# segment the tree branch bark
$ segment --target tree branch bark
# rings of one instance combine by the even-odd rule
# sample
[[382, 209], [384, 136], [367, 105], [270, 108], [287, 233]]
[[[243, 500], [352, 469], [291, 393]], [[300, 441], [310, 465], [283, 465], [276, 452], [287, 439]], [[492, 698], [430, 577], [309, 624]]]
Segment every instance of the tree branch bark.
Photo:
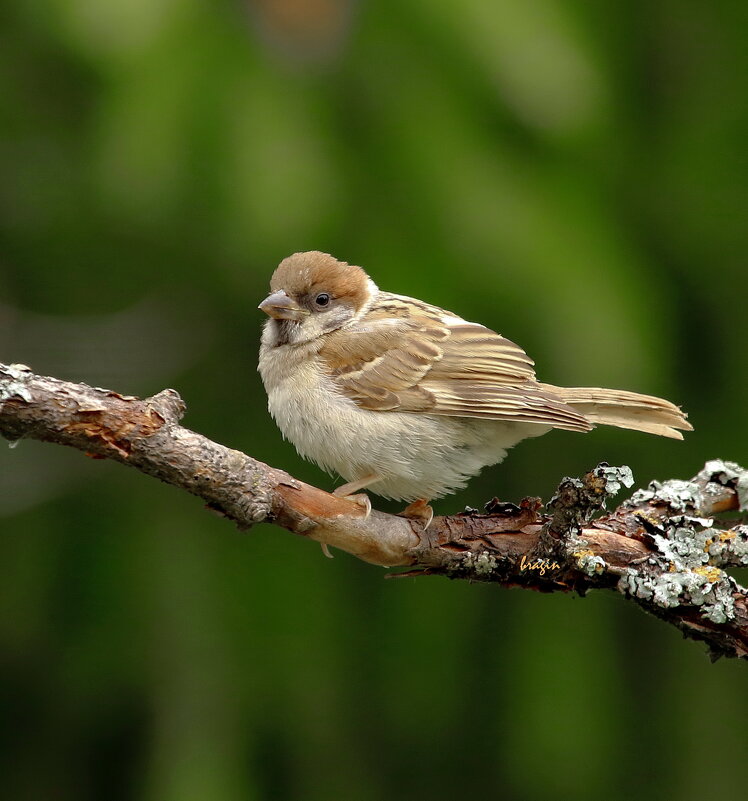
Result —
[[384, 567], [410, 567], [406, 575], [435, 574], [546, 591], [614, 590], [682, 631], [686, 636], [706, 642], [712, 656], [748, 657], [748, 593], [722, 568], [748, 565], [748, 526], [740, 519], [719, 521], [714, 515], [748, 508], [748, 471], [731, 462], [711, 461], [690, 481], [653, 482], [611, 512], [603, 512], [606, 499], [634, 482], [629, 469], [600, 465], [580, 479], [565, 478], [546, 507], [536, 498], [524, 499], [518, 506], [493, 499], [482, 514], [474, 510], [435, 518], [426, 531], [417, 521], [372, 510], [369, 515], [355, 502], [335, 496], [179, 425], [185, 406], [176, 391], [167, 389], [145, 400], [107, 390], [36, 375], [26, 366], [0, 364], [0, 435], [12, 441], [26, 437], [73, 447], [95, 458], [110, 458], [196, 495], [244, 529], [263, 520]]

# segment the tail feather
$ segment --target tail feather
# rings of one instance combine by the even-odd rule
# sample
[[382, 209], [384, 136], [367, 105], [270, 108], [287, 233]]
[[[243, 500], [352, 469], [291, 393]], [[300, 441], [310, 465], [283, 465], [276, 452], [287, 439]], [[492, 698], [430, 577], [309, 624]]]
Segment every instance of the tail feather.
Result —
[[666, 400], [660, 398], [627, 391], [598, 388], [561, 388], [547, 386], [546, 389], [550, 390], [564, 402], [586, 417], [591, 422], [644, 432], [676, 439], [684, 439], [679, 430], [690, 431], [694, 429], [687, 420], [687, 415], [678, 407]]

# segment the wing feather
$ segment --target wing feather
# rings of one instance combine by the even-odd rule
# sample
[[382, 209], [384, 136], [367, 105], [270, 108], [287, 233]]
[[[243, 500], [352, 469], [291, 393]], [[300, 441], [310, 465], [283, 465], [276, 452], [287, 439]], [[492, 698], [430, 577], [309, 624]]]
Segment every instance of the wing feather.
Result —
[[577, 431], [588, 431], [593, 426], [585, 417], [535, 381], [533, 362], [517, 344], [483, 326], [465, 321], [442, 309], [391, 294], [387, 298], [387, 316], [377, 310], [364, 317], [355, 325], [330, 334], [319, 353], [340, 392], [363, 408], [375, 411], [398, 411], [540, 424]]

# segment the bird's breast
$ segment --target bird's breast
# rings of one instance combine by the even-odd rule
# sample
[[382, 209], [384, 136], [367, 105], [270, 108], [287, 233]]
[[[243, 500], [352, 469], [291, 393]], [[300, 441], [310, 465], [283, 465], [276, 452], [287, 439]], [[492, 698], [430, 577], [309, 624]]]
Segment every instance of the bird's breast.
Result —
[[350, 448], [360, 421], [356, 419], [357, 409], [353, 403], [336, 392], [330, 379], [322, 370], [312, 349], [283, 346], [261, 350], [259, 368], [268, 396], [268, 408], [285, 438], [292, 442], [301, 455], [318, 463], [326, 469], [340, 472], [340, 467], [346, 463], [346, 455], [350, 460]]

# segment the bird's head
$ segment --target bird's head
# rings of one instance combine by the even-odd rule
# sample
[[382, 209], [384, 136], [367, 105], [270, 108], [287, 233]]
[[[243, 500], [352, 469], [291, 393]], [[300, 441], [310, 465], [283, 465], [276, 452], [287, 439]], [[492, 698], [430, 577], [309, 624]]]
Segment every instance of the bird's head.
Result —
[[298, 344], [310, 341], [345, 325], [354, 319], [367, 307], [377, 289], [362, 268], [339, 261], [330, 255], [319, 251], [294, 253], [282, 261], [273, 274], [270, 283], [271, 293], [258, 307], [271, 318], [268, 324], [275, 330], [275, 344]]

